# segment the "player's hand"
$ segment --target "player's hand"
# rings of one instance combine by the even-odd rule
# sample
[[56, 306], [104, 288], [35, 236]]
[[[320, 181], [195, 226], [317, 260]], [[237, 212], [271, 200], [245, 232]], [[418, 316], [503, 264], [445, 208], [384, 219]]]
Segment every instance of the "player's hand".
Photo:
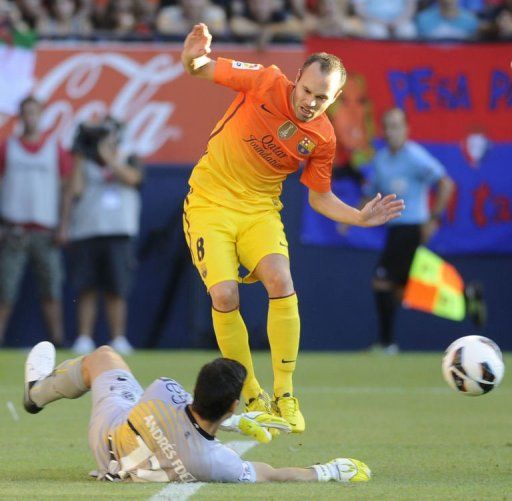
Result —
[[379, 193], [360, 210], [361, 224], [363, 226], [369, 227], [381, 225], [386, 223], [401, 216], [401, 214], [405, 207], [404, 201], [400, 199], [396, 200], [396, 194], [391, 194], [384, 197]]
[[211, 45], [212, 37], [205, 23], [201, 23], [195, 25], [186, 37], [182, 54], [183, 59], [189, 62], [196, 58], [204, 55], [208, 55], [211, 51]]

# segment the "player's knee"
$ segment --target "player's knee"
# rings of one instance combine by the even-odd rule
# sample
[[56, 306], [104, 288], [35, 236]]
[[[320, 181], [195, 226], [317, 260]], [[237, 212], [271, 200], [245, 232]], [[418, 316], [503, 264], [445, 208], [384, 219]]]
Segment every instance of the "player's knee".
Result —
[[236, 284], [218, 284], [214, 286], [210, 289], [210, 293], [212, 300], [213, 306], [216, 310], [221, 311], [231, 311], [235, 309], [239, 306], [239, 299], [238, 288]]
[[112, 355], [117, 353], [115, 351], [111, 346], [107, 345], [103, 345], [99, 347], [93, 352], [93, 354], [102, 355]]
[[113, 349], [109, 345], [105, 345], [98, 348], [93, 352], [85, 356], [83, 362], [83, 368], [84, 380], [89, 381], [89, 386], [96, 377], [107, 371], [119, 369], [122, 370], [130, 371], [129, 367], [121, 356]]
[[265, 282], [264, 284], [270, 297], [283, 297], [292, 294], [294, 291], [294, 287], [293, 282], [291, 276], [288, 272], [278, 272], [266, 278]]
[[121, 356], [111, 347], [107, 345], [102, 345], [93, 352], [87, 356], [89, 362], [99, 364], [116, 364], [116, 362], [122, 362], [123, 360]]
[[107, 359], [113, 358], [119, 356], [109, 345], [104, 345], [99, 347], [85, 357], [84, 363], [88, 365], [95, 364], [102, 360]]

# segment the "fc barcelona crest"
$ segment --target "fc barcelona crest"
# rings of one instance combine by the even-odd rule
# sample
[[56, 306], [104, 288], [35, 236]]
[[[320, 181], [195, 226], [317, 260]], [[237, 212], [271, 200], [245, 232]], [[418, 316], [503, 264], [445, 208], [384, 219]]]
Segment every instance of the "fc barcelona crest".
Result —
[[306, 137], [305, 137], [298, 143], [297, 148], [300, 154], [304, 155], [308, 155], [311, 154], [314, 149], [316, 145], [313, 141]]
[[291, 138], [297, 131], [298, 129], [296, 125], [292, 122], [291, 121], [287, 121], [279, 127], [278, 132], [278, 137], [282, 140]]

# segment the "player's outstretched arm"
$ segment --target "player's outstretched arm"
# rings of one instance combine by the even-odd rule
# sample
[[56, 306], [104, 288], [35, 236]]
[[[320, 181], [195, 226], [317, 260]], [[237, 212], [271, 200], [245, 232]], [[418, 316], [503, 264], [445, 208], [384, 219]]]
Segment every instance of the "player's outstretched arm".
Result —
[[379, 194], [371, 200], [360, 210], [351, 206], [346, 204], [330, 191], [325, 193], [318, 192], [309, 189], [309, 202], [312, 208], [316, 211], [332, 220], [342, 223], [356, 226], [369, 227], [381, 225], [400, 216], [405, 207], [403, 200], [396, 200], [396, 195], [392, 194], [383, 197]]
[[215, 61], [209, 57], [211, 50], [211, 43], [212, 37], [206, 25], [201, 23], [194, 26], [185, 39], [183, 49], [181, 55], [181, 59], [185, 69], [189, 74], [210, 80], [213, 80], [215, 65]]
[[346, 483], [362, 482], [371, 480], [371, 471], [366, 464], [358, 460], [346, 458], [337, 458], [327, 463], [314, 465], [308, 468], [291, 467], [279, 468], [274, 468], [268, 464], [256, 462], [251, 462], [255, 470], [257, 482], [321, 482], [334, 481]]
[[251, 462], [256, 472], [256, 482], [291, 482], [295, 481], [300, 482], [313, 482], [318, 481], [318, 476], [314, 469], [310, 468], [289, 467], [287, 468], [274, 468], [268, 464], [256, 462]]

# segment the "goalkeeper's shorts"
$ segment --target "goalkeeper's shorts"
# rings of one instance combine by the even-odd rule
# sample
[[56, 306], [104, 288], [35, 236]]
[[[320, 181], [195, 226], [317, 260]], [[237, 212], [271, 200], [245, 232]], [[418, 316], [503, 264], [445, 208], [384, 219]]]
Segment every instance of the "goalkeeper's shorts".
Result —
[[91, 389], [92, 397], [92, 411], [89, 426], [89, 445], [95, 457], [99, 472], [103, 473], [107, 471], [111, 456], [106, 438], [112, 430], [126, 421], [129, 414], [145, 392], [131, 372], [119, 369], [115, 369], [104, 372], [93, 380]]

